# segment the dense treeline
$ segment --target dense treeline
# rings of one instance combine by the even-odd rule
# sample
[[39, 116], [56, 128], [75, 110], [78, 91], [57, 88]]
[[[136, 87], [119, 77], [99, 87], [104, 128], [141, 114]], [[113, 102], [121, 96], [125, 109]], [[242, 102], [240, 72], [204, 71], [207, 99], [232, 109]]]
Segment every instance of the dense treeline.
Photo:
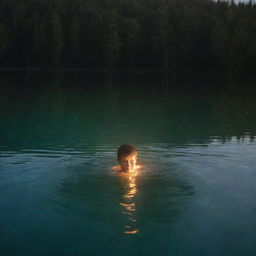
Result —
[[252, 71], [256, 66], [256, 4], [250, 3], [239, 3], [203, 0], [51, 0], [0, 0], [0, 67], [51, 68], [85, 68], [144, 69], [161, 68], [165, 70], [172, 70], [180, 68], [219, 69], [233, 71]]

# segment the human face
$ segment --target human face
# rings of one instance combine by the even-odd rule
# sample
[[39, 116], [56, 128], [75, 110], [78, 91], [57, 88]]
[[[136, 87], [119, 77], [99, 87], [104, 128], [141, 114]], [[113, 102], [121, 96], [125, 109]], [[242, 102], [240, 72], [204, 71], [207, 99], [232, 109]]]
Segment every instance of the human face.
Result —
[[135, 169], [136, 164], [137, 160], [137, 156], [136, 154], [132, 154], [127, 156], [121, 157], [121, 158], [119, 162], [120, 162], [121, 169], [126, 172], [129, 172]]

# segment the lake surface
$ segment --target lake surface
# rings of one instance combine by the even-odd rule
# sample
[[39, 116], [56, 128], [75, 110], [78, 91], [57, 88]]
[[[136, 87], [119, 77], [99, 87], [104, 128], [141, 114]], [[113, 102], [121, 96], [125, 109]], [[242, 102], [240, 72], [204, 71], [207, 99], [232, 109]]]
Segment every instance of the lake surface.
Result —
[[[16, 256], [127, 255], [183, 255], [244, 255], [256, 255], [256, 139], [256, 95], [244, 87], [224, 82], [216, 86], [210, 79], [199, 82], [174, 83], [167, 87], [166, 82], [155, 75], [142, 74], [134, 77], [127, 74], [110, 75], [94, 72], [8, 72], [0, 71], [0, 80], [0, 256]], [[139, 151], [139, 162], [145, 166], [136, 176], [129, 179], [115, 175], [109, 169], [116, 164], [116, 151], [122, 143], [133, 144]]]

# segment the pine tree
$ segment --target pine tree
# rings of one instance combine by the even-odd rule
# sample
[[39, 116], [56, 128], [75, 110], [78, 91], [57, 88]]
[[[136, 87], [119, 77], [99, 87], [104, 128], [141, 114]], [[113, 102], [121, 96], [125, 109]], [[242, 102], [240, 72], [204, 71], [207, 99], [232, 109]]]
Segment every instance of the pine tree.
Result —
[[0, 22], [0, 56], [1, 58], [5, 56], [7, 52], [8, 42], [7, 34], [7, 30], [5, 24], [3, 23], [2, 25]]
[[133, 18], [124, 18], [123, 21], [123, 30], [124, 30], [123, 34], [123, 39], [122, 43], [126, 52], [126, 55], [124, 56], [127, 56], [129, 60], [129, 64], [128, 65], [130, 68], [134, 66], [135, 63], [134, 62], [136, 52], [135, 54], [136, 47], [139, 45], [139, 40], [138, 36], [139, 32], [141, 29], [140, 24]]
[[119, 34], [117, 20], [117, 13], [113, 11], [104, 11], [103, 14], [102, 18], [103, 24], [103, 47], [105, 55], [105, 67], [109, 69], [113, 69], [115, 65], [115, 64], [118, 60], [119, 49], [121, 44]]
[[79, 66], [79, 61], [82, 49], [81, 44], [81, 27], [80, 22], [77, 16], [73, 16], [70, 26], [70, 53], [73, 65], [77, 66], [78, 64]]
[[169, 56], [170, 46], [172, 45], [173, 41], [173, 30], [171, 25], [169, 22], [169, 14], [168, 7], [164, 1], [163, 1], [162, 5], [156, 11], [154, 17], [154, 26], [155, 26], [153, 38], [152, 37], [153, 44], [157, 49], [161, 50], [162, 62], [162, 67], [163, 71], [167, 71], [169, 68]]
[[51, 26], [52, 26], [51, 42], [52, 58], [52, 63], [54, 68], [58, 68], [61, 67], [61, 63], [62, 59], [61, 60], [63, 49], [64, 44], [63, 39], [63, 30], [62, 28], [60, 16], [57, 10], [54, 10], [52, 14]]

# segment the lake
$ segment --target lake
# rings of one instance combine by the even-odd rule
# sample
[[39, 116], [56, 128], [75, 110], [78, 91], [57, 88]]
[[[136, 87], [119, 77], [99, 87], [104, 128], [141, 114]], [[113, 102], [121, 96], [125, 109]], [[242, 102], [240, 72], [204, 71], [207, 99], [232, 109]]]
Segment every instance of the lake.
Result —
[[[20, 71], [0, 71], [0, 254], [6, 256], [16, 256], [129, 255], [163, 256], [168, 255], [233, 255], [256, 255], [256, 139], [256, 104], [255, 93], [243, 84], [225, 81], [218, 82], [207, 79], [197, 81], [169, 82], [155, 74], [140, 73], [133, 75], [126, 73], [111, 74], [98, 72], [66, 71], [61, 72], [39, 71], [30, 72]], [[144, 166], [135, 177], [128, 179], [114, 174], [109, 168], [117, 164], [116, 151], [122, 143], [129, 143], [137, 147], [140, 163]]]

